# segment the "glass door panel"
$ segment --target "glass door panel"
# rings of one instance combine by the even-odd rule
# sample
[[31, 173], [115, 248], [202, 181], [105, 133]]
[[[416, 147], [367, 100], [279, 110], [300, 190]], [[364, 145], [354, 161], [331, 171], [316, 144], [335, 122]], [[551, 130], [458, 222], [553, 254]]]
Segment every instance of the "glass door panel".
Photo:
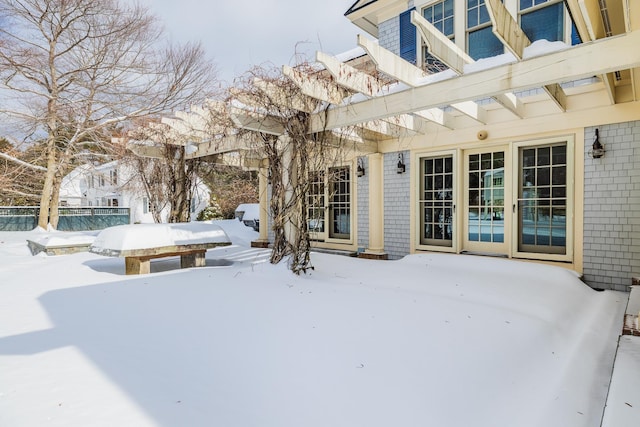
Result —
[[420, 194], [419, 206], [421, 223], [420, 238], [420, 244], [424, 245], [452, 247], [454, 227], [454, 181], [453, 156], [422, 158], [420, 162], [421, 171]]
[[469, 155], [468, 190], [468, 207], [467, 211], [468, 219], [468, 239], [472, 242], [491, 242], [504, 243], [504, 151]]
[[505, 236], [505, 221], [506, 217], [505, 206], [505, 150], [495, 149], [491, 151], [476, 151], [465, 153], [465, 182], [466, 186], [465, 203], [465, 228], [464, 245], [466, 250], [495, 253], [507, 253], [507, 246]]
[[518, 194], [518, 251], [527, 252], [557, 254], [566, 254], [567, 204], [567, 156], [566, 143], [558, 145], [522, 148], [519, 153], [520, 171]]
[[350, 169], [346, 167], [330, 168], [328, 180], [329, 188], [329, 237], [339, 239], [350, 239], [351, 211], [351, 190]]
[[307, 197], [307, 216], [308, 228], [314, 238], [324, 239], [325, 227], [325, 175], [324, 171], [311, 172], [311, 180]]

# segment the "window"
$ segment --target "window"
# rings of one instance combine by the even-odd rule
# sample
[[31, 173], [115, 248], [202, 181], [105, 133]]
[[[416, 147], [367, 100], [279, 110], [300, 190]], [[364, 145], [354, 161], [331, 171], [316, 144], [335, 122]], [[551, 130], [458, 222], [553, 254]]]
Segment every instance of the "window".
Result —
[[324, 179], [325, 175], [323, 171], [317, 171], [311, 173], [310, 188], [307, 197], [307, 206], [308, 228], [311, 233], [323, 233], [325, 230], [325, 186]]
[[[433, 25], [446, 36], [453, 41], [454, 39], [454, 0], [445, 0], [424, 8], [422, 12], [424, 18]], [[447, 66], [430, 54], [426, 46], [423, 46], [423, 68], [427, 71], [433, 73], [446, 70]]]
[[519, 0], [520, 14], [520, 24], [527, 37], [532, 41], [545, 39], [549, 41], [564, 41], [564, 3], [550, 0]]
[[436, 27], [441, 32], [448, 37], [453, 37], [454, 33], [454, 0], [445, 0], [427, 7], [423, 9], [423, 15], [425, 19]]
[[453, 187], [454, 181], [453, 158], [452, 154], [447, 156], [430, 157], [420, 159], [420, 185], [419, 206], [420, 224], [420, 245], [452, 247], [454, 226], [453, 220], [454, 208], [454, 194]]
[[329, 234], [330, 238], [346, 239], [350, 238], [351, 213], [350, 168], [346, 167], [329, 168], [329, 219], [330, 223]]
[[567, 143], [562, 143], [539, 146], [519, 148], [518, 220], [518, 250], [524, 252], [558, 254], [567, 254], [567, 229], [568, 189], [567, 184], [568, 168]]
[[503, 46], [499, 39], [493, 34], [489, 15], [486, 8], [485, 0], [467, 0], [467, 49], [468, 53], [474, 60], [499, 55], [504, 52]]
[[309, 230], [316, 240], [333, 239], [349, 240], [351, 236], [351, 169], [347, 167], [333, 167], [326, 170], [312, 172], [309, 189], [307, 193], [307, 222]]
[[416, 64], [416, 49], [417, 31], [415, 26], [411, 22], [411, 17], [410, 19], [411, 12], [416, 8], [412, 8], [402, 13], [399, 18], [400, 22], [400, 57], [413, 64]]
[[117, 185], [118, 183], [117, 170], [111, 170], [110, 173], [110, 184], [113, 185]]

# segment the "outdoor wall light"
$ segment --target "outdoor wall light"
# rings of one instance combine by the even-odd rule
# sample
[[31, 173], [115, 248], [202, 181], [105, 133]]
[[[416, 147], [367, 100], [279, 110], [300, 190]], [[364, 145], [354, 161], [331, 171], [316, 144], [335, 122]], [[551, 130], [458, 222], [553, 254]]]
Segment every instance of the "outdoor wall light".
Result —
[[397, 173], [400, 174], [401, 174], [405, 172], [406, 168], [403, 157], [402, 153], [400, 153], [398, 154]]
[[600, 143], [599, 138], [599, 130], [595, 128], [595, 138], [592, 146], [592, 150], [589, 151], [590, 156], [595, 159], [603, 157], [606, 151], [603, 144]]
[[364, 163], [362, 158], [358, 158], [357, 165], [357, 176], [359, 177], [361, 177], [365, 176], [365, 172]]

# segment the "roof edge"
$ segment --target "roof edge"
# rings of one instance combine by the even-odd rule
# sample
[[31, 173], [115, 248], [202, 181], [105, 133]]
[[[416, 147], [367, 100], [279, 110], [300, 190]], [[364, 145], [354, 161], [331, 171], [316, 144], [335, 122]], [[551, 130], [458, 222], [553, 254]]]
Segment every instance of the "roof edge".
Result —
[[370, 0], [368, 1], [364, 0], [364, 4], [360, 4], [358, 3], [363, 3], [363, 0], [356, 0], [356, 1], [344, 14], [344, 16], [347, 16], [369, 5], [378, 1], [379, 0]]

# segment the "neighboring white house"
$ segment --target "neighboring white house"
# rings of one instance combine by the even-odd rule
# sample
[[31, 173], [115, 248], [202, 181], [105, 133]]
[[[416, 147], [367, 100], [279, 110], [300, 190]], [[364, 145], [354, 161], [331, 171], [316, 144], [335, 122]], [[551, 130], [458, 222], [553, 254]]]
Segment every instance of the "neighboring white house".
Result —
[[[142, 185], [129, 167], [116, 161], [99, 165], [87, 164], [79, 166], [63, 178], [60, 191], [60, 202], [62, 206], [79, 207], [124, 207], [130, 209], [130, 219], [132, 223], [150, 223], [154, 222], [149, 206], [149, 198], [145, 195]], [[210, 189], [197, 177], [197, 187], [191, 202], [191, 220], [195, 220], [199, 212], [208, 206], [210, 197]], [[165, 222], [169, 212], [168, 205], [162, 212], [162, 218]]]

